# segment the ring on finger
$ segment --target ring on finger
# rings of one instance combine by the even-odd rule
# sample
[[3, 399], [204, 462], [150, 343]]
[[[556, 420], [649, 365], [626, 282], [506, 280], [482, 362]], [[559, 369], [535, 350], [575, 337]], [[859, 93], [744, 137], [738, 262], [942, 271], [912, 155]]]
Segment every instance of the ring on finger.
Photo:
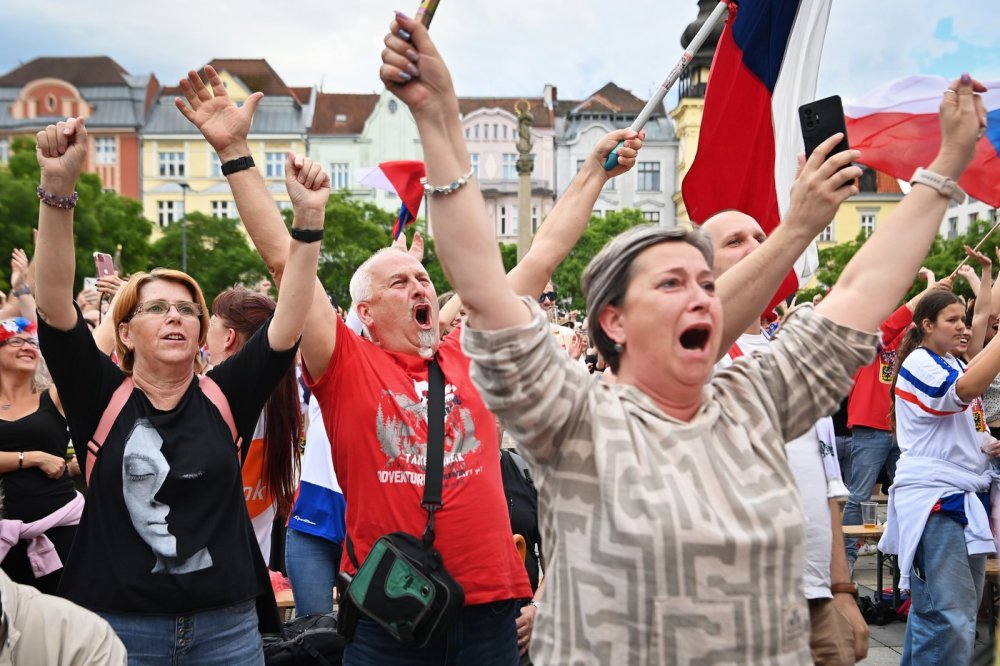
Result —
[[950, 89], [945, 89], [944, 94], [946, 95], [950, 93], [951, 94], [958, 94], [957, 91], [953, 90], [949, 88]]

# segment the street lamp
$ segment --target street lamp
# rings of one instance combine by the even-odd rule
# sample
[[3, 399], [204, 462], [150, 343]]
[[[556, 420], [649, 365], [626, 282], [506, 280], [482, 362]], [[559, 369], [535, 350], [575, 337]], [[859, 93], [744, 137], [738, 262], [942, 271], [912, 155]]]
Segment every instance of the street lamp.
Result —
[[187, 273], [187, 233], [186, 216], [187, 212], [186, 205], [186, 201], [187, 193], [190, 188], [189, 182], [179, 182], [178, 185], [182, 190], [182, 216], [181, 220], [182, 228], [182, 271]]

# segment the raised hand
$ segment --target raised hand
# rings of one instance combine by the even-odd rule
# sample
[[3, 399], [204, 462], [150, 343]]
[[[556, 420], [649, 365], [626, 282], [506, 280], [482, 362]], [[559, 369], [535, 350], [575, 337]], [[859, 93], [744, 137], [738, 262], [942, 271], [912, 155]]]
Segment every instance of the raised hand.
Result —
[[107, 297], [108, 301], [111, 302], [124, 282], [119, 276], [117, 272], [114, 272], [109, 275], [98, 277], [96, 283], [96, 290]]
[[637, 156], [645, 137], [645, 132], [635, 132], [629, 129], [621, 129], [610, 132], [597, 143], [588, 159], [588, 164], [596, 160], [600, 169], [604, 172], [604, 165], [611, 152], [617, 147], [618, 143], [624, 141], [624, 145], [618, 150], [617, 165], [611, 170], [605, 172], [609, 179], [627, 172], [636, 164]]
[[204, 72], [209, 85], [205, 84], [195, 70], [189, 71], [187, 78], [178, 81], [187, 101], [175, 97], [175, 104], [183, 115], [200, 130], [204, 137], [217, 152], [222, 163], [249, 154], [247, 139], [255, 110], [264, 93], [254, 93], [247, 98], [242, 107], [238, 107], [230, 98], [221, 78], [213, 67], [205, 66]]
[[69, 118], [36, 133], [36, 154], [41, 171], [41, 186], [45, 191], [58, 196], [70, 196], [74, 190], [88, 153], [88, 135], [83, 118]]
[[954, 276], [948, 276], [936, 282], [931, 288], [943, 291], [953, 291], [954, 283]]
[[15, 248], [12, 253], [11, 260], [11, 287], [16, 290], [28, 286], [29, 278], [29, 264], [27, 256], [23, 249]]
[[302, 156], [289, 152], [286, 159], [285, 176], [286, 187], [294, 210], [297, 217], [308, 211], [324, 213], [330, 193], [330, 177], [320, 166], [317, 162]]
[[927, 283], [927, 288], [931, 288], [935, 283], [936, 279], [935, 275], [933, 271], [926, 267], [921, 267], [918, 272], [918, 278], [923, 280]]
[[784, 224], [793, 223], [814, 238], [833, 220], [839, 206], [845, 199], [858, 193], [858, 188], [854, 183], [862, 172], [860, 168], [850, 164], [861, 156], [860, 150], [847, 150], [828, 157], [829, 153], [843, 137], [842, 133], [837, 133], [822, 143], [802, 165], [791, 190], [791, 200]]
[[938, 156], [930, 166], [930, 170], [955, 179], [959, 176], [972, 159], [977, 143], [985, 131], [987, 119], [985, 107], [978, 93], [986, 92], [986, 87], [978, 81], [973, 79], [967, 74], [963, 74], [960, 78], [952, 82], [943, 96], [939, 111], [942, 138]]
[[967, 245], [966, 244], [963, 248], [969, 258], [977, 263], [982, 268], [992, 268], [992, 261], [989, 256], [974, 249]]
[[450, 113], [453, 107], [458, 107], [449, 71], [429, 36], [428, 29], [418, 22], [397, 11], [396, 19], [390, 23], [390, 32], [384, 37], [385, 49], [381, 52], [382, 63], [379, 73], [388, 90], [406, 103], [415, 117], [427, 112], [438, 110]]

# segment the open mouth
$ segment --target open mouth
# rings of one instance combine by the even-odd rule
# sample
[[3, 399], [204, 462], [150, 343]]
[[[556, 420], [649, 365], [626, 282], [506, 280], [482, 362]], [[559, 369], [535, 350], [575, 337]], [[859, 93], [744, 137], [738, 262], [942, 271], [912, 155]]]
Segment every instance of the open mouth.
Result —
[[414, 306], [413, 313], [413, 318], [420, 328], [430, 328], [431, 324], [430, 316], [431, 314], [431, 310], [430, 305], [425, 303]]
[[694, 326], [684, 331], [680, 337], [680, 342], [683, 348], [687, 350], [699, 351], [704, 350], [708, 342], [710, 334], [710, 328], [703, 326]]
[[163, 337], [163, 339], [168, 340], [175, 341], [179, 341], [183, 342], [186, 338], [181, 334], [176, 333], [172, 334], [169, 334]]

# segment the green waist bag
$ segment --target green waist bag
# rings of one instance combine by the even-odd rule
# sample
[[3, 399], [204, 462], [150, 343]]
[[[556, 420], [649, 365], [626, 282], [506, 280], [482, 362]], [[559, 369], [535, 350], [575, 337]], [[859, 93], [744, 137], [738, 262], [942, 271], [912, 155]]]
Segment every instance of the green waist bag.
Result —
[[420, 539], [404, 532], [397, 532], [378, 538], [355, 575], [348, 589], [350, 600], [356, 609], [380, 625], [403, 645], [421, 648], [445, 632], [464, 605], [465, 597], [462, 587], [445, 569], [439, 553]]

